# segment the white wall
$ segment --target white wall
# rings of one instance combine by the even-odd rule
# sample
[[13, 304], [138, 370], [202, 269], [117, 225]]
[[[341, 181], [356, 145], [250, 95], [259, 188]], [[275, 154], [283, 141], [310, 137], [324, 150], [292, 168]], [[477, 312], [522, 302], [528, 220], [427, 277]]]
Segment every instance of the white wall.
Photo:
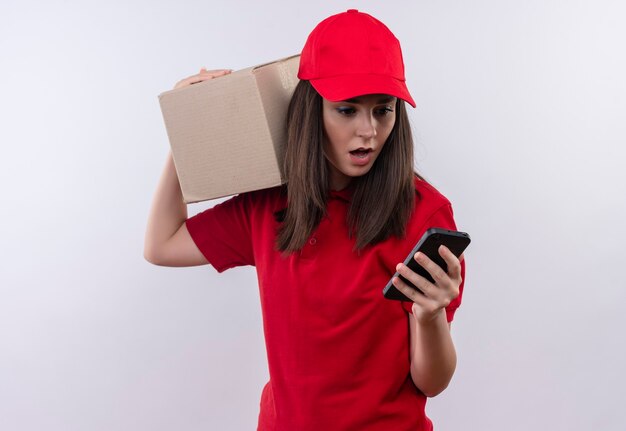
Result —
[[624, 430], [626, 422], [622, 401], [626, 398], [626, 345], [620, 313], [625, 299], [624, 258], [626, 203], [626, 108], [625, 3], [617, 1], [490, 1], [230, 2], [156, 0], [131, 2], [3, 1], [0, 5], [0, 123], [2, 141], [0, 251], [0, 419], [5, 430], [254, 430], [261, 388], [267, 376], [255, 275], [252, 269], [232, 270], [218, 277], [213, 268], [173, 269], [153, 267], [142, 260], [142, 241], [149, 204], [169, 146], [156, 96], [202, 66], [240, 68], [299, 52], [311, 28], [324, 17], [355, 6], [387, 22], [403, 44], [409, 86], [419, 106], [412, 113], [418, 144], [418, 168], [453, 201], [459, 227], [471, 233], [465, 301], [453, 326], [460, 362], [451, 386], [427, 407], [438, 430]]

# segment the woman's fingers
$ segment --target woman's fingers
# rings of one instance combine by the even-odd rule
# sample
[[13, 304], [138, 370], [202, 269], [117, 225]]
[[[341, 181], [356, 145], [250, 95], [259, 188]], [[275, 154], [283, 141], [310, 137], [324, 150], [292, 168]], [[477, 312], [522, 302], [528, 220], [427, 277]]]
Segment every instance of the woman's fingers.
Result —
[[419, 319], [430, 319], [452, 302], [460, 294], [461, 274], [461, 266], [460, 261], [446, 246], [440, 246], [438, 252], [446, 263], [448, 271], [443, 270], [440, 266], [421, 252], [415, 253], [414, 260], [430, 274], [434, 282], [431, 282], [402, 263], [399, 263], [396, 267], [397, 272], [405, 279], [419, 289], [422, 293], [416, 290], [406, 282], [397, 276], [393, 278], [393, 285], [415, 304], [413, 308], [414, 312]]
[[431, 286], [422, 285], [419, 288], [425, 291], [424, 295], [406, 283], [400, 277], [393, 277], [393, 285], [411, 301], [414, 303], [413, 312], [419, 320], [431, 320], [441, 309], [446, 307], [450, 301], [435, 299], [428, 294], [433, 295], [431, 288], [437, 289], [425, 279], [423, 280]]
[[448, 275], [441, 267], [422, 252], [417, 252], [414, 257], [414, 260], [428, 272], [436, 283], [444, 282]]
[[448, 271], [448, 277], [455, 279], [460, 278], [461, 274], [461, 260], [463, 259], [463, 255], [458, 259], [445, 245], [441, 245], [438, 250], [440, 255], [446, 263]]
[[174, 88], [176, 89], [188, 86], [193, 84], [212, 79], [225, 75], [229, 74], [233, 71], [229, 69], [208, 70], [205, 68], [201, 68], [198, 74], [191, 76], [181, 80], [176, 84]]
[[199, 73], [202, 74], [209, 75], [213, 77], [216, 77], [231, 73], [233, 71], [230, 69], [224, 69], [208, 70], [204, 67], [202, 67]]
[[410, 291], [415, 292], [416, 295], [421, 296], [431, 297], [435, 296], [437, 287], [430, 282], [425, 278], [411, 270], [409, 267], [403, 264], [398, 264], [396, 268], [399, 274], [403, 276], [407, 280], [421, 291], [422, 293], [418, 292], [412, 287], [405, 283], [401, 279], [397, 279], [406, 286], [406, 289], [410, 289]]
[[416, 303], [422, 303], [428, 299], [425, 294], [418, 291], [413, 287], [408, 285], [405, 281], [398, 277], [394, 277], [392, 282], [396, 288], [408, 298], [412, 301]]
[[403, 264], [398, 264], [396, 270], [407, 280], [423, 292], [424, 295], [430, 298], [437, 299], [445, 298], [450, 300], [457, 296], [461, 279], [461, 265], [459, 260], [446, 246], [440, 246], [438, 251], [446, 263], [448, 269], [448, 273], [436, 263], [423, 253], [419, 252], [414, 256], [415, 261], [426, 270], [431, 276], [434, 282], [430, 281], [413, 271], [407, 266]]

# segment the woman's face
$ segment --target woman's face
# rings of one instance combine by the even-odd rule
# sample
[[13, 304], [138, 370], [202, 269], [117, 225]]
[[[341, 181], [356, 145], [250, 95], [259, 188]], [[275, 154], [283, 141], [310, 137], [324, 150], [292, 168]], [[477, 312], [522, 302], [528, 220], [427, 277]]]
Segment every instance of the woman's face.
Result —
[[338, 102], [333, 102], [323, 99], [323, 121], [325, 136], [323, 147], [325, 156], [329, 163], [330, 171], [330, 185], [332, 190], [341, 190], [349, 184], [352, 178], [364, 175], [371, 169], [394, 126], [396, 117], [395, 113], [397, 98], [392, 96], [376, 94], [378, 95], [366, 95]]

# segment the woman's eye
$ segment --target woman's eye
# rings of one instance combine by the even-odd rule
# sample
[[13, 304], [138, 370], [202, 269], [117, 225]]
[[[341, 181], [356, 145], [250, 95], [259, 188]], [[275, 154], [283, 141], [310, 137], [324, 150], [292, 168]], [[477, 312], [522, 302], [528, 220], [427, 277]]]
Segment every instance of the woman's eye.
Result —
[[381, 108], [376, 111], [377, 114], [383, 116], [393, 112], [393, 110], [391, 107], [387, 106], [382, 108]]
[[343, 115], [351, 115], [355, 113], [356, 112], [354, 108], [348, 107], [341, 107], [337, 108], [337, 112], [338, 112]]

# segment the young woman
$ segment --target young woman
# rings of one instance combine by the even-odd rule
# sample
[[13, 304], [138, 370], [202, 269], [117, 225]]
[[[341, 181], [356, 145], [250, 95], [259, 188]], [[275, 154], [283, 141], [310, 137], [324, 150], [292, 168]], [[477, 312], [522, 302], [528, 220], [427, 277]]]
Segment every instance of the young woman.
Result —
[[[235, 266], [254, 265], [257, 269], [263, 315], [270, 379], [262, 393], [258, 430], [318, 431], [377, 430], [413, 431], [433, 429], [425, 413], [426, 396], [435, 396], [447, 387], [457, 363], [449, 325], [460, 302], [464, 265], [444, 246], [438, 250], [449, 266], [447, 273], [419, 252], [414, 258], [430, 272], [436, 282], [432, 284], [400, 263], [426, 230], [433, 227], [456, 229], [449, 201], [413, 171], [413, 143], [404, 102], [416, 106], [405, 84], [400, 43], [385, 25], [369, 15], [351, 10], [325, 19], [311, 33], [302, 52], [298, 84], [289, 107], [287, 148], [285, 158], [286, 186], [242, 194], [188, 219], [173, 163], [169, 157], [153, 202], [146, 235], [145, 256], [151, 263], [170, 266], [212, 265], [220, 272]], [[396, 270], [422, 290], [422, 295], [395, 278], [394, 283], [413, 303], [383, 299], [382, 289]], [[203, 71], [176, 84], [180, 87], [226, 74], [228, 70]]]

